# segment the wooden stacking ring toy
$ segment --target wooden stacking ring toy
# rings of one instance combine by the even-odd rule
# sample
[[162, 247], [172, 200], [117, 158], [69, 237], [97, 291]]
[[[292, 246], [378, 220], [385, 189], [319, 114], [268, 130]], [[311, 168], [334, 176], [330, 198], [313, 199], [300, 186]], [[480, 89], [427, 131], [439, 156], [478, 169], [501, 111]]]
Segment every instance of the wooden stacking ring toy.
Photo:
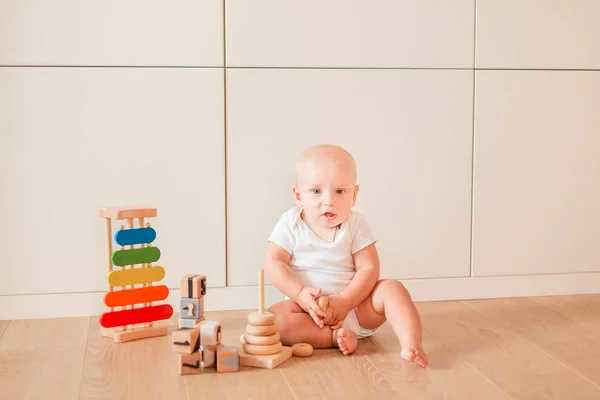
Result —
[[276, 344], [280, 341], [280, 336], [278, 332], [272, 335], [266, 336], [259, 336], [249, 335], [247, 332], [244, 336], [244, 342], [253, 345], [259, 345], [264, 346]]
[[275, 323], [275, 315], [269, 312], [260, 313], [258, 312], [253, 312], [248, 315], [248, 320], [249, 324], [256, 326], [266, 326], [271, 325]]
[[263, 269], [259, 269], [258, 274], [258, 310], [249, 314], [247, 318], [248, 323], [246, 327], [245, 333], [240, 336], [240, 341], [242, 345], [239, 351], [240, 366], [247, 366], [271, 369], [276, 367], [293, 356], [293, 352], [291, 346], [283, 346], [282, 342], [275, 323], [276, 318], [274, 314], [265, 310], [264, 303], [264, 273]]
[[250, 335], [257, 336], [269, 336], [274, 334], [277, 333], [277, 328], [275, 324], [263, 326], [257, 326], [248, 324], [246, 327], [246, 331], [245, 332]]
[[243, 348], [245, 352], [249, 354], [260, 355], [266, 355], [275, 354], [281, 351], [282, 347], [282, 342], [278, 342], [271, 345], [263, 346], [265, 345], [254, 345], [246, 343], [243, 344]]
[[313, 352], [313, 348], [310, 344], [306, 343], [297, 343], [292, 346], [292, 351], [294, 356], [305, 357], [310, 356]]

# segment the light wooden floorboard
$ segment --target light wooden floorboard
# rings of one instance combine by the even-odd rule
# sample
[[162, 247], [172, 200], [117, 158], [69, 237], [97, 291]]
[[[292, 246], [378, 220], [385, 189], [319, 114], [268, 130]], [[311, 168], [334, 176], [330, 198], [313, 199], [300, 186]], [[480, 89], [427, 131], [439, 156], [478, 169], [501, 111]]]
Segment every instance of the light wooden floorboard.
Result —
[[[337, 349], [318, 350], [309, 358], [292, 358], [273, 370], [245, 367], [235, 373], [217, 373], [213, 367], [198, 375], [180, 377], [177, 371], [177, 354], [171, 351], [170, 336], [119, 344], [101, 336], [97, 317], [48, 320], [0, 321], [0, 398], [20, 399], [39, 398], [124, 399], [134, 398], [205, 399], [309, 399], [318, 398], [339, 399], [360, 398], [405, 399], [464, 399], [469, 398], [498, 400], [543, 399], [600, 399], [600, 295], [571, 296], [419, 303], [424, 329], [424, 343], [431, 365], [424, 369], [402, 360], [398, 342], [390, 326], [386, 324], [372, 338], [361, 340], [357, 353], [344, 357]], [[221, 321], [224, 345], [239, 346], [239, 337], [244, 331], [250, 310], [225, 312], [206, 312], [206, 319]], [[170, 334], [177, 325], [177, 314], [167, 322]]]
[[560, 313], [567, 318], [599, 334], [600, 334], [600, 318], [597, 317], [600, 315], [600, 294], [598, 295], [564, 296], [546, 297], [532, 298], [537, 303], [553, 309]]
[[169, 336], [151, 338], [147, 339], [116, 344], [106, 337], [101, 336], [97, 317], [92, 317], [90, 327], [85, 364], [81, 381], [81, 399], [138, 399], [166, 398], [175, 400], [187, 398], [183, 380], [176, 369], [177, 354], [171, 351], [170, 334], [178, 321], [175, 317], [161, 323], [169, 325]]
[[0, 321], [0, 340], [1, 340], [4, 333], [6, 329], [9, 324], [10, 321]]
[[323, 349], [316, 352], [308, 358], [292, 358], [288, 364], [283, 366], [281, 370], [297, 399], [313, 399], [317, 398], [338, 399], [347, 399], [350, 394], [358, 399], [379, 398], [390, 398], [398, 395], [369, 357], [360, 351], [356, 352], [352, 357], [345, 357], [336, 349], [327, 350]]
[[70, 318], [66, 319], [11, 321], [0, 341], [0, 399], [23, 399], [44, 398], [77, 399], [79, 395], [90, 318]]
[[[424, 311], [424, 324], [427, 330], [442, 340], [455, 351], [463, 354], [467, 362], [488, 378], [497, 387], [514, 399], [537, 399], [561, 398], [600, 399], [600, 388], [577, 372], [561, 363], [515, 332], [513, 323], [517, 322], [526, 328], [543, 324], [543, 317], [548, 318], [553, 325], [560, 316], [551, 310], [535, 309], [528, 299], [507, 299], [500, 301], [462, 302], [454, 302], [419, 305]], [[474, 303], [487, 311], [482, 312], [469, 303]], [[526, 318], [526, 312], [532, 313], [530, 318]]]
[[[553, 358], [589, 379], [600, 387], [600, 335], [592, 329], [587, 328], [585, 324], [573, 323], [577, 318], [571, 318], [572, 307], [565, 309], [559, 305], [530, 299], [510, 299], [511, 306], [516, 310], [504, 319], [513, 326], [513, 331]], [[600, 299], [600, 296], [566, 297], [553, 299], [573, 306], [578, 304], [581, 310], [597, 304], [595, 300]], [[505, 314], [507, 305], [487, 303], [484, 313], [497, 317]], [[477, 309], [482, 305], [483, 301], [472, 301], [466, 303]], [[597, 319], [600, 312], [592, 309]], [[534, 316], [528, 322], [527, 315]], [[587, 321], [594, 321], [588, 315]]]

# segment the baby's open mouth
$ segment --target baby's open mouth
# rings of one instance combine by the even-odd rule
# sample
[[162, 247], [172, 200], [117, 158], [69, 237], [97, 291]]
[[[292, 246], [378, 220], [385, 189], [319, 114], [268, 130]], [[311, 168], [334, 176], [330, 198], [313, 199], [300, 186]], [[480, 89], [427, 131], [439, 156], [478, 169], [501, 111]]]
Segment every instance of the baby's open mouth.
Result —
[[335, 218], [335, 214], [330, 212], [327, 212], [323, 214], [327, 219], [331, 219]]

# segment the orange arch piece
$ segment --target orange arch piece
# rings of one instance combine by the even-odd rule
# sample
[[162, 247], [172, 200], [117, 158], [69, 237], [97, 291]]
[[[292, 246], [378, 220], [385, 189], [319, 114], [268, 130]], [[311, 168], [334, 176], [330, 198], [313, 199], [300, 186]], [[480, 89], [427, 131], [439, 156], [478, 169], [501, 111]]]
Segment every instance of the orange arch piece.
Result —
[[135, 304], [165, 300], [168, 297], [169, 291], [168, 287], [164, 285], [158, 285], [160, 286], [143, 287], [132, 289], [114, 291], [106, 293], [104, 297], [104, 302], [107, 307], [116, 307]]
[[173, 314], [173, 309], [171, 305], [167, 304], [123, 310], [103, 313], [100, 317], [99, 320], [100, 325], [105, 328], [110, 328], [143, 323], [169, 319]]

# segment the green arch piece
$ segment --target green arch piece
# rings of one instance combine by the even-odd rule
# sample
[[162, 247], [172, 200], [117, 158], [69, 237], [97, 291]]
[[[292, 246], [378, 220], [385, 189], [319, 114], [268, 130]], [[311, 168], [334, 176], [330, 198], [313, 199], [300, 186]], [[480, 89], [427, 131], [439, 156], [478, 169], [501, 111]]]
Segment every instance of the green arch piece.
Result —
[[122, 250], [118, 250], [113, 252], [111, 258], [112, 263], [117, 266], [122, 266], [139, 264], [155, 262], [159, 260], [161, 255], [160, 250], [156, 247], [148, 247], [146, 248], [138, 248]]

